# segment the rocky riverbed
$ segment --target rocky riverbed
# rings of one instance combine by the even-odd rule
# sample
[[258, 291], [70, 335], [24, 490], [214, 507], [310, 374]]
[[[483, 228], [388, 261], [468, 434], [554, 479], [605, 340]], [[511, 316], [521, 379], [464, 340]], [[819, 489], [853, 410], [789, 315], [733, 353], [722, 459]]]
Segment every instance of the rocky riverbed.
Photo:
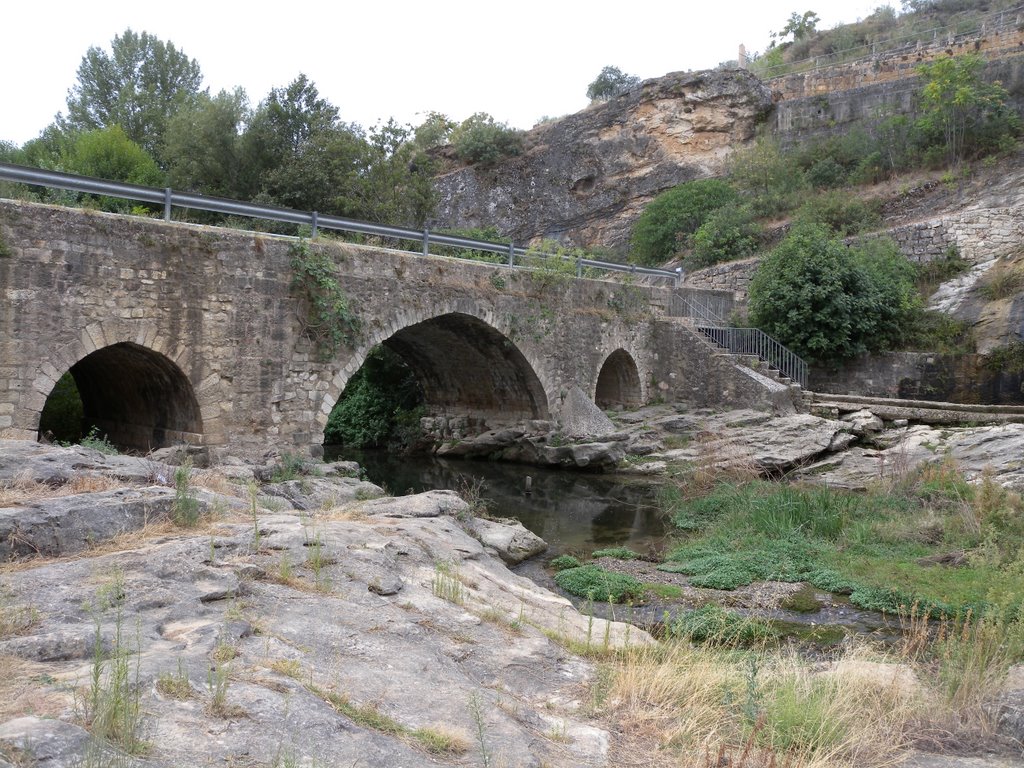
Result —
[[[256, 464], [221, 456], [216, 467], [182, 469], [174, 451], [146, 458], [109, 455], [90, 449], [0, 440], [0, 584], [0, 766], [146, 765], [181, 766], [387, 765], [620, 766], [629, 737], [591, 705], [597, 667], [581, 651], [652, 644], [652, 637], [635, 626], [581, 614], [566, 598], [510, 571], [509, 566], [542, 551], [545, 545], [519, 525], [476, 519], [466, 501], [447, 490], [387, 499], [348, 462], [327, 463], [297, 477], [280, 457]], [[624, 442], [648, 454], [630, 466], [727, 459], [741, 445], [744, 460], [780, 468], [835, 451], [837, 435], [853, 434], [847, 423], [802, 416], [774, 419], [758, 413], [686, 414], [664, 406], [620, 418]], [[1006, 734], [1024, 733], [1023, 691], [1007, 690], [1000, 719]], [[762, 585], [734, 597], [752, 604], [781, 590]], [[190, 527], [172, 522], [185, 510], [199, 518]], [[767, 445], [757, 447], [750, 430], [761, 430]], [[782, 437], [800, 435], [800, 449]]]

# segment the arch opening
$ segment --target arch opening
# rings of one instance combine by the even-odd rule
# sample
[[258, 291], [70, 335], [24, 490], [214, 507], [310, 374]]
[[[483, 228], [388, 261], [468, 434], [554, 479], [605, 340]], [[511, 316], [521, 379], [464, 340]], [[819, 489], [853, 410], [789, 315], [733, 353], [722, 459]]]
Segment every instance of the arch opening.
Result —
[[[382, 359], [390, 360], [391, 371], [396, 360], [415, 382], [418, 410], [416, 421], [420, 415], [466, 417], [467, 423], [480, 430], [527, 420], [549, 418], [547, 399], [543, 386], [533, 368], [511, 340], [485, 322], [467, 314], [449, 313], [405, 327], [386, 339], [368, 355], [363, 367], [349, 380], [328, 421], [325, 442], [339, 433], [331, 424], [338, 424], [341, 409], [352, 409], [346, 404], [351, 398], [366, 395], [366, 374], [372, 375]], [[372, 387], [408, 390], [410, 385], [393, 376]], [[407, 408], [413, 398], [404, 399]]]
[[[63, 435], [81, 438], [94, 429], [120, 450], [142, 452], [183, 442], [202, 443], [202, 421], [199, 405], [190, 381], [176, 364], [163, 355], [136, 344], [125, 342], [104, 347], [79, 360], [58, 383], [48, 397], [40, 418], [40, 436], [50, 431], [61, 440], [51, 425], [59, 422]], [[74, 389], [77, 393], [80, 410], [68, 405], [73, 399]], [[64, 416], [54, 416], [63, 409]], [[77, 413], [78, 425], [73, 423]]]
[[616, 409], [637, 407], [643, 404], [640, 379], [638, 369], [632, 357], [624, 349], [616, 349], [604, 362], [598, 376], [595, 395], [595, 403], [602, 409]]

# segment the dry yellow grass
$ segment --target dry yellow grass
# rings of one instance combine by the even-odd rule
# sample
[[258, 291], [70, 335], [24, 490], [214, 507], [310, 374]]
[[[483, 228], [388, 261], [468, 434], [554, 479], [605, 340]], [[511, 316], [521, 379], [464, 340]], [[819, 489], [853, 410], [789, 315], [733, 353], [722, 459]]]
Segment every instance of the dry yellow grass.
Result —
[[605, 664], [606, 688], [596, 711], [620, 734], [613, 763], [623, 766], [714, 766], [725, 756], [733, 766], [799, 766], [811, 768], [891, 765], [904, 753], [909, 741], [910, 726], [921, 705], [922, 689], [907, 682], [895, 664], [880, 665], [849, 655], [846, 668], [837, 667], [827, 672], [794, 655], [779, 651], [736, 652], [672, 642], [656, 648], [634, 649]]
[[127, 487], [128, 484], [111, 477], [101, 475], [81, 473], [75, 474], [68, 482], [58, 486], [37, 482], [27, 471], [20, 474], [10, 481], [0, 484], [0, 507], [21, 505], [45, 499], [84, 493], [95, 493]]
[[70, 695], [47, 690], [43, 685], [32, 681], [47, 670], [45, 665], [28, 662], [12, 656], [0, 655], [0, 722], [26, 715], [33, 715], [45, 718], [56, 718], [71, 702]]

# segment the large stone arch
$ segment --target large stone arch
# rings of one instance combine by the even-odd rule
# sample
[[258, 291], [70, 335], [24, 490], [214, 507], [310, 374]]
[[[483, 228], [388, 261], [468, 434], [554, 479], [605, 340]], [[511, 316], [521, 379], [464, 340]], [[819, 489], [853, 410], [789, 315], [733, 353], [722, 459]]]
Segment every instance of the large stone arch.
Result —
[[185, 373], [195, 368], [191, 348], [162, 334], [156, 325], [146, 321], [132, 322], [110, 320], [89, 324], [76, 338], [52, 349], [47, 360], [39, 364], [32, 386], [22, 397], [21, 410], [27, 414], [26, 433], [38, 433], [39, 420], [47, 399], [59, 379], [68, 371], [74, 377], [88, 417], [110, 436], [111, 441], [126, 449], [144, 451], [183, 441], [213, 445], [225, 443], [224, 426], [220, 411], [224, 403], [220, 376], [214, 373], [196, 383]]
[[618, 348], [604, 360], [597, 375], [594, 396], [595, 403], [602, 409], [622, 407], [631, 408], [640, 406], [643, 402], [642, 386], [638, 367], [632, 356], [624, 349]]
[[399, 354], [414, 371], [423, 388], [428, 407], [441, 412], [451, 411], [472, 412], [487, 420], [547, 419], [551, 417], [554, 396], [551, 373], [533, 350], [512, 341], [508, 319], [471, 301], [457, 301], [427, 310], [401, 312], [367, 333], [362, 343], [347, 359], [345, 364], [332, 379], [316, 417], [321, 431], [349, 379], [363, 364], [372, 349], [381, 343]]

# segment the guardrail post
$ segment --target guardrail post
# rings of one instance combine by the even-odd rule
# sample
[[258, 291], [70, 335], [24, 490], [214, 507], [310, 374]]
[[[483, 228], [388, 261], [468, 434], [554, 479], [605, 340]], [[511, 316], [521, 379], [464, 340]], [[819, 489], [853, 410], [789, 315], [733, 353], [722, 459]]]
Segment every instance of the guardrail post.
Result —
[[508, 265], [510, 268], [514, 267], [514, 254], [515, 256], [514, 248], [514, 244], [509, 242], [508, 251]]
[[677, 267], [675, 270], [674, 288], [679, 288], [682, 282], [683, 278], [683, 272], [682, 267]]
[[582, 278], [583, 272], [582, 258], [577, 257], [576, 262], [576, 278]]
[[312, 211], [311, 216], [311, 239], [317, 238], [318, 234], [318, 215], [317, 211]]
[[169, 222], [171, 219], [171, 205], [172, 191], [169, 187], [164, 189], [164, 220]]
[[422, 249], [422, 256], [429, 256], [429, 229], [425, 228], [423, 232]]

